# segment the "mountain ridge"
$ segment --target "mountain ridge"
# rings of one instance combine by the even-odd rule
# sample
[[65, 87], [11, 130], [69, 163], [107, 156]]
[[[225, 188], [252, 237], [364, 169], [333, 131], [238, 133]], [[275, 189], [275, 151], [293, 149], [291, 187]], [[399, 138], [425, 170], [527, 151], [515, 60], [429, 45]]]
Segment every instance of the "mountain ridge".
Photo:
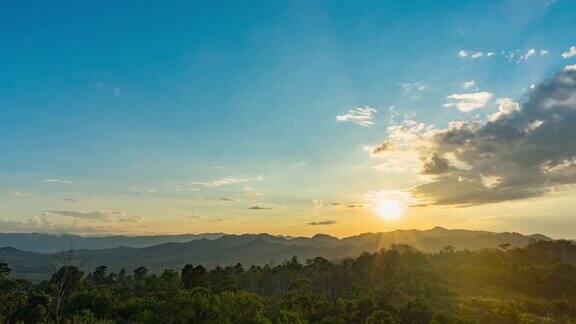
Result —
[[[553, 239], [540, 234], [524, 235], [520, 233], [479, 231], [436, 227], [428, 230], [397, 230], [389, 232], [365, 233], [349, 237], [339, 238], [324, 234], [318, 234], [311, 237], [300, 237], [288, 238], [265, 233], [215, 236], [209, 238], [198, 234], [190, 241], [165, 242], [154, 245], [140, 247], [116, 246], [103, 249], [90, 249], [82, 248], [74, 249], [74, 254], [77, 260], [82, 260], [84, 271], [91, 271], [95, 266], [107, 265], [110, 271], [118, 271], [123, 268], [130, 270], [140, 266], [145, 266], [153, 272], [158, 272], [166, 268], [177, 269], [181, 268], [186, 264], [201, 264], [208, 268], [223, 265], [241, 263], [247, 266], [282, 262], [293, 256], [303, 260], [320, 256], [332, 260], [358, 256], [364, 252], [375, 252], [393, 245], [407, 245], [426, 252], [437, 252], [449, 245], [456, 250], [475, 250], [487, 248], [497, 248], [502, 244], [509, 244], [511, 248], [525, 246], [532, 241]], [[58, 258], [59, 252], [46, 252], [28, 251], [14, 247], [3, 247], [0, 243], [0, 262], [6, 262], [13, 268], [15, 275], [33, 279], [41, 279], [47, 277], [46, 264]]]

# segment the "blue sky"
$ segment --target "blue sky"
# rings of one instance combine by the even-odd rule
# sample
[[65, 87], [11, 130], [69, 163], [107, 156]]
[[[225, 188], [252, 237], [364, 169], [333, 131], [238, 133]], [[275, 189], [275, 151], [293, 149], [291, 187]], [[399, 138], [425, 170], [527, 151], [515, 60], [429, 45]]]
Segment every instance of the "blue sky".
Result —
[[[154, 1], [64, 1], [56, 4], [43, 1], [5, 1], [0, 4], [0, 206], [0, 220], [5, 221], [5, 231], [24, 229], [27, 221], [42, 214], [48, 230], [98, 227], [94, 232], [192, 232], [213, 230], [246, 231], [258, 224], [257, 230], [308, 234], [320, 229], [305, 225], [314, 220], [335, 220], [336, 225], [321, 230], [345, 235], [351, 223], [367, 224], [354, 230], [380, 230], [393, 227], [434, 225], [415, 216], [398, 224], [371, 219], [368, 211], [358, 211], [355, 222], [342, 211], [316, 210], [311, 201], [362, 202], [369, 191], [403, 191], [419, 183], [417, 172], [376, 172], [365, 164], [375, 163], [362, 147], [374, 145], [388, 137], [388, 127], [408, 119], [443, 129], [452, 120], [485, 120], [498, 109], [496, 100], [501, 97], [525, 102], [530, 85], [542, 82], [576, 60], [560, 56], [575, 44], [576, 1], [529, 1], [205, 1], [174, 1], [164, 4]], [[490, 92], [491, 99], [470, 113], [444, 106], [450, 94]], [[120, 224], [81, 217], [71, 218], [49, 211], [116, 211], [137, 220]], [[352, 122], [337, 122], [335, 117], [359, 106], [375, 109], [369, 128]], [[255, 216], [244, 208], [252, 205], [271, 207]], [[235, 179], [231, 185], [206, 185], [222, 179]], [[223, 197], [238, 200], [236, 204], [209, 201]], [[498, 229], [514, 229], [512, 222], [493, 226]], [[187, 214], [198, 216], [194, 221], [180, 219]], [[437, 225], [460, 223], [457, 217]], [[465, 81], [475, 81], [467, 90], [462, 87]], [[259, 193], [247, 200], [250, 191]]]

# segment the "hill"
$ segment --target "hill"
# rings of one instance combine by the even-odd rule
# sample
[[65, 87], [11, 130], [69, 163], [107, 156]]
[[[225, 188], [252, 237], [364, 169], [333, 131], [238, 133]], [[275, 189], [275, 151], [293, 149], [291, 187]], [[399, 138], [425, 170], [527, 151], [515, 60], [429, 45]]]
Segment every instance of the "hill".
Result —
[[[496, 233], [484, 231], [458, 230], [451, 230], [439, 227], [428, 230], [398, 230], [390, 232], [368, 233], [340, 239], [332, 236], [319, 234], [312, 237], [289, 238], [267, 234], [226, 235], [210, 239], [203, 237], [184, 242], [168, 242], [161, 244], [142, 247], [130, 247], [122, 246], [104, 249], [76, 249], [73, 254], [84, 270], [90, 270], [99, 265], [107, 265], [111, 271], [118, 271], [122, 268], [130, 270], [143, 265], [155, 273], [165, 269], [178, 269], [187, 264], [201, 264], [208, 268], [212, 268], [218, 265], [234, 264], [239, 262], [246, 266], [282, 262], [296, 255], [301, 261], [319, 256], [332, 260], [358, 256], [364, 252], [375, 252], [395, 244], [406, 244], [422, 251], [435, 252], [450, 244], [456, 250], [476, 250], [486, 248], [497, 248], [500, 244], [509, 243], [511, 247], [524, 247], [531, 241], [552, 240], [544, 235], [524, 235], [517, 233]], [[26, 251], [12, 247], [1, 247], [0, 252], [0, 262], [7, 262], [14, 269], [13, 275], [34, 279], [45, 278], [48, 272], [46, 265], [59, 257], [57, 252], [45, 253]]]

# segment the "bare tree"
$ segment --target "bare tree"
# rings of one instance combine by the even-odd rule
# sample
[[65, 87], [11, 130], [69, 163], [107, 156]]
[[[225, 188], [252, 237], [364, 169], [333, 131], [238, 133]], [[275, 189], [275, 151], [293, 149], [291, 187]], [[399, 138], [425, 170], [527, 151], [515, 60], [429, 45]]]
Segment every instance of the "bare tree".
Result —
[[62, 322], [62, 317], [61, 315], [63, 303], [71, 290], [80, 280], [83, 274], [78, 268], [81, 267], [85, 264], [87, 260], [85, 260], [75, 267], [75, 261], [74, 250], [71, 245], [68, 250], [63, 250], [47, 263], [47, 269], [52, 275], [50, 282], [52, 286], [55, 302], [54, 313], [55, 319], [58, 324]]

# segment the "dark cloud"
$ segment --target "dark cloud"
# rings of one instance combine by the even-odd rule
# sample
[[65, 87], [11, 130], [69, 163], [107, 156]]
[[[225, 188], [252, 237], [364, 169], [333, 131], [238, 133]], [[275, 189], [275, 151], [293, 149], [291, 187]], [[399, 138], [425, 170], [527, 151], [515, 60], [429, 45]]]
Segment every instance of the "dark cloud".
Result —
[[312, 226], [321, 225], [332, 225], [336, 224], [336, 221], [332, 220], [327, 220], [325, 221], [317, 221], [308, 223], [308, 225], [314, 225]]
[[372, 148], [372, 154], [379, 154], [387, 151], [391, 151], [395, 150], [395, 146], [393, 142], [387, 140]]
[[262, 206], [256, 205], [258, 206], [253, 206], [248, 209], [252, 210], [271, 210], [274, 208]]
[[422, 173], [436, 175], [432, 182], [417, 186], [411, 190], [414, 196], [428, 200], [431, 204], [452, 205], [473, 205], [540, 196], [552, 189], [564, 185], [576, 184], [576, 71], [563, 71], [537, 86], [523, 105], [517, 110], [509, 110], [484, 123], [474, 122], [454, 122], [447, 129], [439, 130], [426, 139], [428, 149], [422, 152]]
[[421, 173], [426, 175], [439, 174], [447, 173], [450, 169], [450, 165], [448, 159], [441, 157], [436, 154], [432, 154], [431, 156], [427, 157], [423, 157], [421, 160]]

